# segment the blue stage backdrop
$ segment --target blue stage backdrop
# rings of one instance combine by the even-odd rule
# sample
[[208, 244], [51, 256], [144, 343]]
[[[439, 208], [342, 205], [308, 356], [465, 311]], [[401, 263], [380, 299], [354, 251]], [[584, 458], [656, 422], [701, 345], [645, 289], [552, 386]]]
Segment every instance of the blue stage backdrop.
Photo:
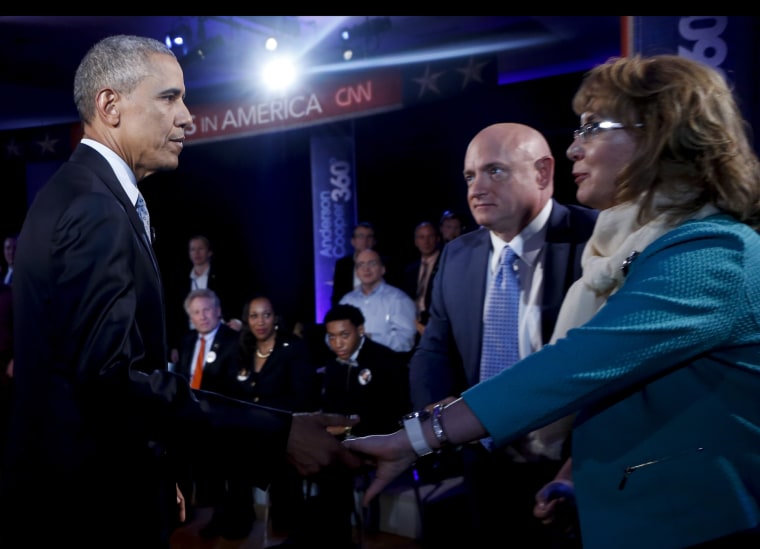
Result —
[[329, 309], [332, 291], [335, 260], [352, 252], [351, 239], [351, 232], [357, 220], [356, 179], [355, 173], [354, 140], [352, 135], [325, 135], [316, 133], [311, 137], [311, 168], [312, 190], [314, 273], [316, 316], [315, 322], [320, 323]]

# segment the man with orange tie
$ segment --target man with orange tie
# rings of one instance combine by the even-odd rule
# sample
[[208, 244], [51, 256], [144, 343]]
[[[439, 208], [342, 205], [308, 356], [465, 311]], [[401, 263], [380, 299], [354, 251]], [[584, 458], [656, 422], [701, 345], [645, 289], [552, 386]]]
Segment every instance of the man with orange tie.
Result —
[[[192, 388], [229, 395], [227, 381], [238, 372], [238, 343], [239, 333], [223, 322], [220, 299], [213, 290], [206, 288], [191, 291], [185, 299], [184, 308], [194, 328], [185, 335], [180, 347], [179, 360], [174, 370], [189, 379]], [[212, 519], [199, 531], [203, 538], [214, 538], [220, 535], [229, 539], [236, 539], [250, 530], [255, 519], [254, 509], [231, 509], [227, 503], [225, 483], [217, 478], [213, 481], [215, 464], [213, 455], [204, 453], [205, 448], [191, 447], [186, 452], [187, 462], [182, 464], [186, 476], [180, 483], [180, 488], [190, 502], [198, 506], [214, 505]], [[194, 499], [192, 489], [194, 485]]]

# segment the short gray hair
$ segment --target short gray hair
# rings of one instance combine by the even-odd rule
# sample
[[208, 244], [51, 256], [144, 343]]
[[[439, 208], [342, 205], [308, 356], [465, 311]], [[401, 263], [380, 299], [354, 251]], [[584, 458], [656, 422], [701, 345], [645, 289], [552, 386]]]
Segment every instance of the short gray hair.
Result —
[[76, 71], [74, 81], [74, 101], [82, 122], [88, 123], [93, 119], [95, 112], [95, 99], [99, 91], [106, 87], [110, 87], [124, 93], [131, 93], [147, 74], [151, 56], [155, 54], [169, 55], [176, 58], [175, 54], [163, 43], [151, 38], [129, 35], [115, 35], [103, 39], [90, 48], [80, 63]]
[[189, 292], [184, 302], [184, 309], [189, 316], [190, 312], [189, 311], [192, 301], [197, 298], [205, 298], [213, 300], [215, 308], [221, 308], [221, 304], [220, 300], [218, 296], [212, 289], [206, 288], [201, 288], [199, 289], [195, 289]]

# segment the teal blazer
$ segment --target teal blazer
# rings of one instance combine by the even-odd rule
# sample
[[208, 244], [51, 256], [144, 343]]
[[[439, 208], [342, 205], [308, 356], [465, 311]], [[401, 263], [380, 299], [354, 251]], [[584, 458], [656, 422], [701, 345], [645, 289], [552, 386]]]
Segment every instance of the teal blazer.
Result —
[[573, 471], [584, 549], [682, 548], [760, 525], [760, 235], [727, 215], [716, 215], [697, 221], [688, 221], [651, 243], [632, 263], [624, 283], [592, 320], [497, 376], [466, 391], [462, 396], [498, 444], [503, 444], [570, 413], [578, 413], [573, 433]]

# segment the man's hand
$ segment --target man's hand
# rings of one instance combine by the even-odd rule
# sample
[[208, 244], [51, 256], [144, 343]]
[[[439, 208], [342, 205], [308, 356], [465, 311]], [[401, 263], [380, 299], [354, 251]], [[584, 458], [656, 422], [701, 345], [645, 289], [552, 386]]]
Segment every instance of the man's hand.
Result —
[[186, 519], [186, 502], [184, 497], [177, 483], [176, 487], [176, 491], [179, 521], [184, 523]]
[[328, 427], [352, 427], [360, 421], [357, 416], [348, 417], [340, 414], [312, 413], [295, 413], [293, 417], [286, 450], [289, 461], [294, 464], [300, 474], [307, 476], [315, 473], [324, 467], [333, 463], [340, 462], [353, 469], [360, 468], [362, 460], [345, 448], [337, 438], [328, 431]]

